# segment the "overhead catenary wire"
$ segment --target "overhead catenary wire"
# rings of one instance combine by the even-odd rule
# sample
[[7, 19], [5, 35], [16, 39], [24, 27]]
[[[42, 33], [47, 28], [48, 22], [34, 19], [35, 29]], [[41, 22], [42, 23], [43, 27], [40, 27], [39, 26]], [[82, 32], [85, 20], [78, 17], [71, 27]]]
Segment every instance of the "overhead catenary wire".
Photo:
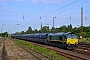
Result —
[[[45, 7], [42, 7], [40, 10], [37, 11], [37, 13], [50, 4], [48, 5], [50, 2]], [[45, 16], [41, 16], [41, 17], [45, 17]], [[65, 7], [64, 5], [63, 7]], [[74, 9], [75, 7], [73, 7]], [[36, 18], [35, 20], [37, 20]], [[78, 1], [78, 0], [75, 0]], [[61, 7], [62, 10], [62, 7]], [[34, 14], [32, 15], [33, 16]], [[71, 4], [69, 3], [71, 5]], [[60, 10], [59, 8], [58, 8]], [[69, 6], [69, 5], [68, 5]], [[58, 10], [57, 10], [58, 11]], [[67, 10], [66, 11], [67, 11]], [[56, 11], [55, 11], [56, 12]], [[54, 12], [53, 13], [54, 13]], [[68, 16], [68, 15], [67, 15]], [[34, 17], [35, 17], [35, 16]], [[40, 17], [40, 16], [39, 16]]]
[[[62, 7], [57, 9], [57, 11], [63, 8], [66, 6], [68, 6], [72, 4], [73, 3], [77, 2], [79, 0], [76, 0]], [[36, 10], [35, 14], [42, 10], [43, 9], [50, 4], [53, 0], [47, 4], [37, 11]], [[73, 8], [75, 8], [79, 6], [87, 3], [90, 2], [90, 1], [87, 1], [87, 2], [77, 5], [76, 6], [64, 11], [64, 12], [69, 10]], [[35, 17], [36, 16], [41, 17], [38, 15], [36, 15], [32, 14], [31, 16], [35, 15], [33, 16]], [[20, 13], [16, 12], [14, 13], [22, 14], [24, 13]], [[23, 19], [24, 21], [24, 17], [23, 15]], [[54, 12], [54, 11], [52, 12], [53, 14]], [[41, 16], [43, 17], [44, 17], [46, 16]], [[26, 15], [28, 14], [23, 14]], [[49, 14], [49, 13], [48, 12], [48, 14]], [[56, 12], [56, 11], [55, 11], [55, 12]]]
[[[54, 1], [52, 0], [44, 6], [42, 7], [38, 10], [32, 14], [28, 16], [30, 17], [37, 13], [43, 9], [47, 6], [52, 2]], [[18, 14], [29, 15], [27, 14], [23, 13], [25, 14], [18, 12], [12, 11], [10, 10], [10, 12], [14, 12]], [[0, 10], [4, 10], [2, 9], [0, 9]], [[5, 10], [8, 11], [9, 11], [9, 10]], [[24, 17], [23, 16], [23, 18], [24, 18]]]
[[[73, 19], [73, 17], [75, 18], [75, 15], [76, 15], [77, 18], [78, 14], [72, 14], [70, 13], [68, 14], [66, 19], [69, 18], [70, 19], [70, 15], [69, 14], [71, 14], [71, 19]], [[83, 3], [82, 4], [80, 3], [80, 5], [77, 5], [77, 6], [71, 7], [73, 9], [73, 8], [76, 8], [82, 5], [84, 5], [85, 3]], [[19, 13], [17, 12], [18, 14], [22, 14], [22, 15], [24, 18], [23, 18], [23, 20], [26, 19], [26, 16], [24, 17], [23, 13]], [[32, 22], [34, 22], [35, 20], [39, 20], [39, 18], [38, 19], [37, 18], [35, 18], [35, 20], [34, 19], [32, 19]], [[39, 11], [43, 10], [43, 7], [39, 10], [35, 14], [38, 13]], [[38, 16], [38, 17], [40, 17], [38, 14], [37, 16], [34, 16], [34, 14], [32, 15], [33, 17], [37, 17]], [[87, 16], [85, 17], [86, 21], [89, 18]], [[47, 16], [41, 16], [41, 17], [48, 17], [48, 15]], [[64, 11], [67, 11], [72, 9], [69, 9]], [[49, 5], [46, 5], [44, 8]], [[52, 16], [50, 16], [50, 19]], [[87, 1], [86, 3], [88, 3]], [[13, 13], [14, 11], [12, 11]], [[30, 16], [29, 14], [28, 16]], [[62, 18], [64, 17], [62, 16]], [[85, 13], [88, 14], [88, 13]], [[27, 22], [30, 23], [30, 22]], [[60, 10], [60, 9], [59, 9]], [[58, 10], [57, 11], [58, 11]], [[56, 11], [55, 12], [56, 12]], [[16, 12], [15, 13], [16, 13]], [[54, 13], [54, 12], [53, 13]], [[61, 13], [62, 13], [62, 12]], [[27, 14], [26, 14], [27, 15]], [[49, 15], [50, 15], [50, 14]], [[66, 15], [66, 14], [65, 14]], [[80, 14], [79, 14], [80, 15]], [[15, 15], [16, 16], [16, 15]], [[57, 16], [56, 17], [57, 17]], [[31, 18], [31, 17], [30, 17]], [[42, 19], [43, 20], [43, 19]], [[26, 24], [27, 24], [27, 23]]]
[[[74, 8], [78, 7], [82, 5], [84, 5], [88, 3], [90, 3], [90, 1], [87, 1], [87, 2], [77, 5], [76, 6], [64, 11], [63, 12], [67, 11]], [[76, 14], [74, 14], [71, 15], [70, 13], [70, 20], [71, 18], [72, 20], [72, 15], [73, 15], [74, 16], [80, 16], [80, 13]], [[64, 16], [68, 16], [69, 17], [68, 15], [62, 15]], [[84, 18], [87, 19], [87, 18], [88, 17]], [[84, 14], [86, 14], [85, 12]]]
[[37, 13], [43, 9], [50, 4], [53, 0], [51, 0], [51, 1], [41, 8], [32, 14], [30, 17]]
[[68, 6], [80, 0], [76, 0], [66, 5], [55, 10], [45, 15], [45, 16], [55, 12], [59, 10]]
[[70, 8], [71, 9], [69, 9], [62, 11], [65, 13], [66, 10], [67, 13], [67, 11], [72, 9], [75, 8], [80, 7], [78, 6], [84, 5], [88, 3], [90, 3], [90, 1], [87, 1], [87, 2], [80, 4]]

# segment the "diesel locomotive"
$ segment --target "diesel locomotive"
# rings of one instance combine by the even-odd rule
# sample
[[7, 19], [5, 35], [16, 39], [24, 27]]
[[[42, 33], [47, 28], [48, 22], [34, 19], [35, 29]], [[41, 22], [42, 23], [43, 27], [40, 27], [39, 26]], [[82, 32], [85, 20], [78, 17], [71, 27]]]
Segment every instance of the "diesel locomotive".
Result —
[[11, 37], [13, 38], [26, 40], [36, 42], [45, 44], [55, 46], [62, 48], [69, 49], [76, 49], [74, 48], [78, 47], [78, 36], [72, 32], [68, 32], [66, 33], [63, 32], [59, 33], [53, 33], [55, 34], [51, 33], [44, 33], [30, 34], [12, 34]]

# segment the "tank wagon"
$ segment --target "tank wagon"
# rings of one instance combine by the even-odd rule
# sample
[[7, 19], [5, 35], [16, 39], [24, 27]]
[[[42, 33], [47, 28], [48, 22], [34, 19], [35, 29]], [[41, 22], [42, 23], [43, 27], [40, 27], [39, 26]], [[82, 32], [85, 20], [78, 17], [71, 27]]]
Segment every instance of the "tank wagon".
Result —
[[78, 47], [78, 36], [72, 32], [62, 33], [64, 32], [60, 33], [53, 33], [55, 34], [51, 33], [45, 33], [31, 34], [25, 34], [11, 35], [12, 39], [13, 38], [26, 40], [36, 42], [45, 44], [55, 46], [62, 48], [69, 49], [75, 49], [75, 47]]

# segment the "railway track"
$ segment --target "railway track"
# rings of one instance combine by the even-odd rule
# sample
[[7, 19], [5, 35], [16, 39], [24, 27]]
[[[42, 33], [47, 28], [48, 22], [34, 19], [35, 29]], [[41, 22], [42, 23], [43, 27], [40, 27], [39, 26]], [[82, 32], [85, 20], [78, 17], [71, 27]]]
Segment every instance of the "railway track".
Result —
[[37, 45], [43, 47], [47, 47], [45, 48], [50, 49], [56, 51], [57, 54], [60, 55], [64, 56], [68, 58], [70, 60], [74, 59], [75, 60], [89, 60], [90, 58], [88, 55], [80, 54], [82, 53], [75, 52], [68, 50], [61, 49], [56, 47], [48, 46], [40, 44], [29, 42], [31, 43], [37, 46]]
[[6, 41], [5, 39], [5, 43], [7, 54], [7, 58], [5, 59], [10, 60], [22, 60], [20, 59], [25, 60], [38, 60], [40, 59], [36, 56], [25, 50], [14, 44], [15, 43], [10, 40], [8, 38]]
[[77, 49], [71, 51], [78, 53], [79, 53], [90, 56], [90, 44], [82, 43], [80, 43]]
[[3, 41], [1, 41], [0, 44], [0, 60], [3, 60], [2, 56], [3, 58], [2, 54], [2, 50], [3, 46], [1, 45], [3, 45]]
[[90, 50], [90, 44], [88, 43], [79, 43], [79, 45], [78, 49], [89, 50]]
[[[53, 58], [46, 56], [43, 54], [30, 48], [29, 47], [29, 51], [33, 53], [32, 54], [38, 57], [39, 59], [40, 60], [53, 60]], [[22, 48], [23, 48], [23, 47], [22, 46]]]
[[[51, 58], [47, 56], [46, 56], [43, 54], [39, 52], [34, 50], [35, 49], [29, 48], [28, 51], [29, 52], [33, 55], [37, 57], [38, 57], [39, 60], [53, 60], [53, 58]], [[20, 48], [26, 49], [26, 47], [22, 47]]]
[[90, 55], [89, 51], [88, 53], [87, 50], [80, 49], [76, 49], [71, 51], [78, 53], [79, 53], [90, 56]]
[[[21, 50], [21, 52], [26, 52], [31, 55], [32, 54], [34, 56], [33, 59], [31, 58], [31, 59], [29, 58], [27, 60], [33, 60], [34, 59], [34, 60], [53, 60], [53, 58], [46, 56], [43, 54], [39, 52], [36, 51], [30, 48], [28, 50], [26, 50], [27, 49], [27, 47], [21, 47], [14, 43], [13, 41], [10, 40], [7, 40], [7, 42], [10, 45], [11, 49], [16, 49], [11, 52], [14, 52], [13, 54], [14, 54], [15, 57], [14, 58], [18, 59], [18, 60], [20, 60], [20, 57], [17, 56], [21, 56], [19, 55], [20, 53], [17, 52], [18, 49], [20, 51]], [[25, 55], [24, 55], [25, 53], [21, 53], [21, 54], [23, 54], [23, 56], [24, 58], [23, 59], [26, 59], [27, 57], [25, 57]], [[26, 55], [29, 56], [29, 55]], [[17, 47], [16, 47], [17, 46]], [[15, 48], [14, 48], [15, 47]], [[16, 51], [16, 52], [15, 51]]]

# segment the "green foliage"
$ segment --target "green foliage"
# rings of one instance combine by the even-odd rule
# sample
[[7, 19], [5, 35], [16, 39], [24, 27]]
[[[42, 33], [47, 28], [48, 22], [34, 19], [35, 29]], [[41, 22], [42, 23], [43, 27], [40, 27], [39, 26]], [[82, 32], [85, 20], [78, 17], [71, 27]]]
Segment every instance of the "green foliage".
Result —
[[88, 27], [83, 26], [83, 31], [86, 32], [90, 32], [90, 26], [86, 26]]
[[20, 32], [16, 32], [15, 34], [20, 34]]
[[58, 56], [55, 51], [51, 50], [48, 52], [50, 52], [49, 55], [54, 58], [58, 58]]
[[25, 32], [23, 31], [21, 31], [21, 34], [25, 34]]
[[42, 32], [47, 33], [45, 32], [49, 32], [49, 27], [48, 26], [44, 26], [43, 28], [42, 26]]
[[31, 34], [32, 32], [32, 28], [30, 27], [27, 28], [29, 29], [25, 32], [28, 34]]
[[4, 38], [0, 38], [0, 43], [3, 39]]
[[81, 38], [83, 39], [79, 39], [79, 43], [80, 42], [90, 43], [90, 38]]
[[36, 29], [35, 28], [34, 33], [38, 33], [38, 30]]
[[87, 27], [83, 26], [82, 34], [81, 32], [81, 27], [74, 27], [73, 29], [72, 24], [69, 25], [65, 26], [67, 25], [60, 26], [59, 28], [53, 28], [53, 26], [50, 30], [49, 27], [50, 26], [44, 26], [42, 27], [42, 31], [40, 30], [34, 29], [36, 30], [32, 30], [32, 27], [28, 27], [27, 31], [26, 32], [22, 31], [21, 33], [17, 32], [15, 33], [18, 34], [27, 34], [38, 33], [42, 33], [40, 32], [44, 33], [48, 33], [47, 32], [53, 33], [53, 29], [54, 31], [54, 33], [61, 32], [73, 32], [77, 34], [79, 35], [77, 36], [81, 36], [82, 35], [84, 39], [86, 36], [86, 38], [90, 38], [90, 26], [85, 26]]
[[72, 25], [71, 24], [67, 26], [67, 30], [71, 32], [72, 32]]
[[59, 32], [67, 32], [67, 27], [64, 25], [60, 27], [60, 29], [61, 31]]
[[90, 32], [86, 32], [86, 38], [90, 38]]
[[[4, 32], [3, 34], [2, 32], [2, 37], [8, 37], [8, 32]], [[1, 33], [0, 36], [1, 38]]]
[[75, 27], [71, 29], [73, 30], [72, 31], [76, 33], [80, 33], [80, 28]]

